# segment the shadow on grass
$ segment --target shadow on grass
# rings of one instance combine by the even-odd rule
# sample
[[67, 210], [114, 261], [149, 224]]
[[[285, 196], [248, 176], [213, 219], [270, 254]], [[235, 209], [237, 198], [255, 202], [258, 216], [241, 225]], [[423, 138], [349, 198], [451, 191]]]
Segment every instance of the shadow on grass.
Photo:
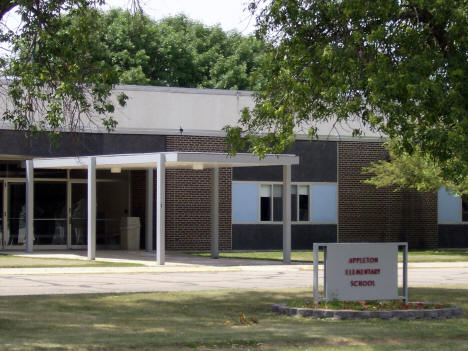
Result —
[[[127, 294], [37, 296], [0, 298], [0, 344], [16, 349], [50, 349], [57, 348], [116, 349], [128, 347], [168, 347], [172, 346], [197, 347], [201, 345], [214, 348], [244, 345], [306, 344], [315, 345], [370, 345], [388, 342], [405, 344], [426, 342], [467, 341], [468, 322], [466, 318], [436, 321], [387, 321], [373, 320], [351, 321], [313, 320], [304, 318], [279, 316], [270, 312], [271, 304], [285, 301], [311, 298], [311, 290], [301, 289], [273, 290], [256, 290], [204, 291], [200, 292]], [[410, 288], [410, 300], [454, 303], [468, 311], [468, 291], [463, 289]], [[239, 315], [242, 311], [247, 317], [255, 317], [260, 323], [247, 326], [239, 324]]]

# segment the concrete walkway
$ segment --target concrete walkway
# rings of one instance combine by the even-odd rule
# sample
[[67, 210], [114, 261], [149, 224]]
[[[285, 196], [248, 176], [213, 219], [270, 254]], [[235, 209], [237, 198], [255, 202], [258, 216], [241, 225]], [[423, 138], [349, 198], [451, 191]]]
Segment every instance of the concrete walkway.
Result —
[[[95, 261], [102, 262], [125, 263], [132, 263], [144, 265], [140, 267], [85, 267], [37, 268], [0, 268], [0, 275], [73, 274], [124, 273], [179, 273], [202, 272], [230, 272], [256, 270], [270, 271], [277, 270], [288, 271], [302, 270], [306, 271], [313, 270], [313, 264], [293, 262], [288, 266], [279, 261], [226, 258], [216, 259], [191, 255], [174, 251], [166, 253], [166, 264], [162, 266], [157, 265], [154, 252], [138, 251], [104, 250], [99, 250]], [[64, 259], [87, 260], [87, 252], [83, 250], [73, 250], [55, 251], [38, 251], [31, 253], [27, 253], [20, 251], [3, 251], [6, 253], [21, 257]], [[409, 263], [409, 268], [468, 268], [468, 262], [430, 262], [428, 263]], [[323, 269], [320, 264], [319, 269]]]
[[[246, 270], [250, 267], [259, 270], [274, 270], [280, 267], [284, 270], [313, 270], [313, 264], [296, 262], [286, 265], [279, 261], [226, 258], [216, 259], [191, 255], [175, 251], [166, 252], [166, 263], [163, 267], [156, 264], [155, 252], [111, 250], [98, 250], [96, 262], [131, 263], [142, 265], [142, 267], [72, 267], [50, 268], [0, 268], [0, 275], [25, 274], [29, 275], [36, 274], [59, 274], [122, 273], [170, 273], [193, 272], [222, 272]], [[87, 260], [87, 250], [68, 250], [60, 251], [37, 251], [29, 254], [22, 251], [4, 251], [2, 252], [21, 257], [85, 260]], [[468, 268], [468, 262], [430, 262], [428, 263], [409, 263], [409, 268]]]
[[[153, 254], [142, 251], [131, 252], [121, 251], [98, 251], [98, 261], [123, 262], [139, 263], [146, 265], [141, 267], [75, 267], [53, 268], [26, 268], [0, 269], [0, 296], [54, 294], [106, 293], [131, 292], [176, 291], [222, 289], [263, 289], [286, 288], [311, 288], [313, 280], [313, 264], [298, 264], [284, 265], [280, 262], [260, 260], [230, 259], [213, 259], [172, 252], [168, 253], [166, 266], [156, 266]], [[443, 286], [468, 286], [468, 262], [455, 262], [451, 263], [413, 263], [409, 265], [409, 285], [430, 287]], [[44, 252], [40, 251], [29, 255], [19, 252], [20, 256], [49, 258], [86, 259], [86, 251]], [[322, 281], [322, 269], [318, 276]]]

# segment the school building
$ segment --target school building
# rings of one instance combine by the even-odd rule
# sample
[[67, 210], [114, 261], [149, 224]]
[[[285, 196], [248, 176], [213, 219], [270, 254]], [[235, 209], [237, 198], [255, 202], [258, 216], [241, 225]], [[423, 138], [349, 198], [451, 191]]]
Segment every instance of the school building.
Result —
[[[351, 137], [353, 126], [343, 125], [333, 127], [326, 124], [320, 126], [318, 140], [311, 141], [299, 133], [296, 143], [280, 157], [272, 156], [264, 162], [245, 154], [227, 161], [223, 127], [228, 124], [235, 124], [243, 107], [253, 107], [252, 93], [243, 91], [134, 86], [117, 86], [115, 93], [125, 92], [129, 97], [126, 108], [116, 108], [117, 129], [107, 134], [101, 125], [90, 125], [79, 133], [63, 133], [56, 148], [45, 135], [34, 136], [15, 130], [6, 122], [0, 122], [0, 250], [25, 249], [29, 237], [33, 249], [83, 249], [88, 245], [88, 161], [90, 157], [97, 160], [95, 175], [95, 241], [98, 248], [122, 248], [122, 223], [140, 225], [139, 248], [156, 248], [158, 186], [164, 186], [164, 248], [171, 250], [211, 250], [213, 243], [213, 219], [216, 215], [217, 247], [222, 250], [270, 250], [282, 248], [285, 233], [284, 216], [290, 223], [290, 244], [292, 249], [312, 249], [313, 242], [370, 242], [407, 241], [410, 248], [431, 248], [468, 247], [468, 198], [456, 197], [441, 188], [437, 193], [395, 192], [391, 188], [379, 189], [362, 183], [361, 168], [388, 156], [382, 145], [384, 140], [380, 135], [367, 131], [363, 137]], [[163, 155], [176, 161], [168, 161], [164, 169], [164, 182], [158, 184], [158, 170], [142, 158], [144, 154]], [[26, 160], [34, 160], [33, 183], [27, 183]], [[216, 169], [217, 202], [213, 201], [213, 169]], [[33, 194], [33, 204], [27, 204], [27, 184], [33, 184], [28, 194]], [[290, 167], [289, 183], [285, 179], [285, 166]], [[29, 218], [32, 235], [27, 235]]]

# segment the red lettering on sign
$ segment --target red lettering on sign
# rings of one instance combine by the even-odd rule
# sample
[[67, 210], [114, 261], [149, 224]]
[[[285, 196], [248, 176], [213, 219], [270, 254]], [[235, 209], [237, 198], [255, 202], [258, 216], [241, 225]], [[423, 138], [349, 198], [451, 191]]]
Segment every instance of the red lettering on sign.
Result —
[[378, 257], [353, 257], [355, 258], [350, 258], [348, 259], [348, 263], [352, 264], [355, 263], [361, 263], [359, 264], [366, 263], [378, 263]]
[[375, 281], [373, 280], [352, 280], [351, 282], [350, 280], [351, 287], [374, 287], [375, 285]]

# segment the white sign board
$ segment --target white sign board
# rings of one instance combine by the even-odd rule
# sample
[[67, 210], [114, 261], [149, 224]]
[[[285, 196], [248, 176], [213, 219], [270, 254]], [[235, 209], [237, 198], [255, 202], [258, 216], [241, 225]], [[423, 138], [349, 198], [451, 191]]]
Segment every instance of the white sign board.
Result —
[[325, 298], [330, 301], [335, 299], [345, 301], [368, 300], [381, 300], [398, 299], [398, 247], [402, 243], [355, 243], [343, 244], [331, 243], [326, 245], [325, 278]]

